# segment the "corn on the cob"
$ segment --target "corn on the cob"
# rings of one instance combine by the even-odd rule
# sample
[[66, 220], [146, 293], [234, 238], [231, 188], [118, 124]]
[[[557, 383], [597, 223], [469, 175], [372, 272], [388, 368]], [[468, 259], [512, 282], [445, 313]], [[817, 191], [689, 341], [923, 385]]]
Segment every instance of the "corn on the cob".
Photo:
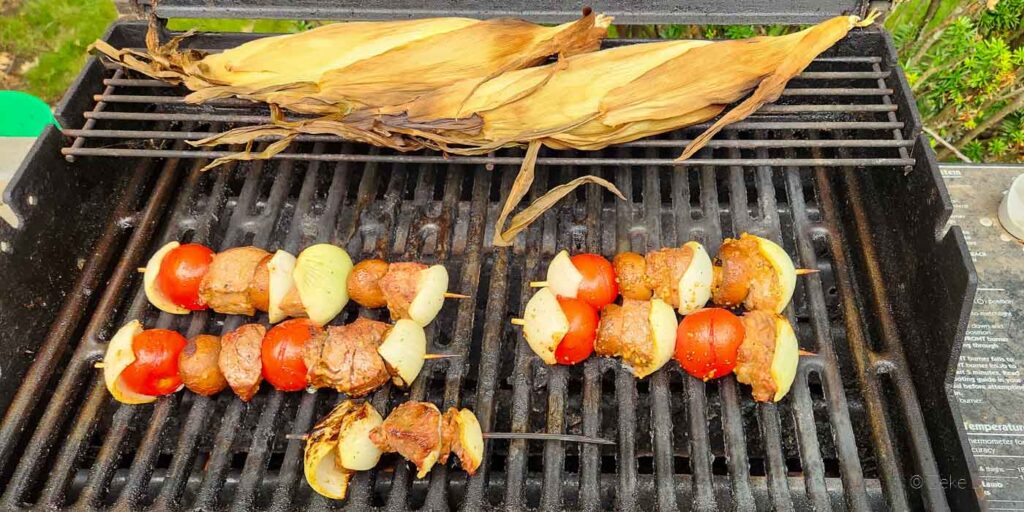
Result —
[[[514, 206], [523, 198], [533, 179], [533, 165], [539, 146], [592, 150], [708, 121], [721, 113], [732, 103], [745, 98], [687, 146], [679, 159], [689, 158], [723, 127], [746, 117], [762, 105], [778, 99], [787, 82], [854, 27], [870, 24], [875, 16], [862, 20], [855, 16], [840, 16], [791, 35], [722, 42], [673, 41], [627, 46], [564, 58], [553, 64], [508, 72], [484, 81], [459, 81], [403, 104], [366, 109], [343, 116], [333, 116], [289, 122], [276, 115], [274, 125], [242, 128], [200, 141], [195, 144], [245, 143], [266, 135], [291, 137], [298, 133], [327, 133], [404, 151], [429, 148], [456, 154], [479, 154], [503, 147], [527, 144], [531, 146], [498, 224], [500, 229]], [[552, 197], [563, 196], [580, 183], [599, 183], [618, 193], [611, 184], [590, 176], [550, 192], [512, 219], [512, 228], [495, 232], [495, 245], [509, 245], [516, 233], [553, 204]], [[213, 165], [239, 157], [216, 160]]]
[[300, 33], [259, 39], [217, 54], [177, 49], [190, 32], [160, 44], [158, 40], [159, 28], [151, 18], [146, 52], [116, 48], [97, 40], [92, 47], [128, 68], [165, 81], [183, 84], [193, 91], [185, 100], [196, 103], [215, 98], [233, 96], [274, 104], [294, 112], [314, 114], [342, 114], [354, 109], [394, 105], [414, 101], [418, 96], [458, 81], [483, 81], [507, 71], [534, 65], [553, 55], [569, 56], [598, 49], [612, 18], [590, 13], [576, 21], [550, 28], [514, 19], [477, 20], [462, 18], [438, 18], [404, 21], [335, 23]]

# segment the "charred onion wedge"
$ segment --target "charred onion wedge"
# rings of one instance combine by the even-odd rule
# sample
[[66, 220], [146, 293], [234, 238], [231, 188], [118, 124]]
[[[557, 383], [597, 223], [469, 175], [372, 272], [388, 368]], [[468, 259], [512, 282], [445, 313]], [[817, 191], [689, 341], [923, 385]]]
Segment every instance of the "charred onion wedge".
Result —
[[461, 468], [472, 476], [482, 463], [484, 445], [482, 430], [476, 417], [470, 410], [451, 408], [443, 415], [433, 403], [412, 401], [401, 404], [385, 419], [368, 403], [346, 400], [337, 406], [305, 436], [304, 470], [307, 481], [316, 492], [331, 499], [344, 499], [350, 479], [355, 472], [372, 469], [378, 462], [383, 452], [397, 452], [418, 467], [417, 478], [424, 478], [437, 463], [446, 463], [452, 453], [459, 458]]

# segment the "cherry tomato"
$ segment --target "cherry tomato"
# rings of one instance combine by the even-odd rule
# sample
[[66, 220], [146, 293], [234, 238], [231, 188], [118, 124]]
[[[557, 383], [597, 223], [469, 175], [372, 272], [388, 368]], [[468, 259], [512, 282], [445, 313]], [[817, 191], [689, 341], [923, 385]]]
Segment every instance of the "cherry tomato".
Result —
[[283, 391], [296, 391], [306, 388], [307, 369], [303, 357], [304, 346], [309, 339], [320, 332], [320, 328], [307, 318], [299, 318], [283, 322], [270, 329], [264, 337], [261, 348], [263, 376], [268, 381], [277, 389]]
[[615, 301], [618, 294], [618, 287], [613, 266], [606, 258], [596, 254], [585, 253], [572, 256], [571, 261], [578, 271], [582, 274], [583, 278], [578, 289], [577, 298], [586, 302], [598, 310]]
[[705, 380], [722, 377], [732, 372], [736, 365], [738, 350], [745, 336], [743, 324], [737, 316], [722, 308], [706, 308], [685, 316], [678, 326], [675, 351], [675, 358], [687, 373], [695, 377]]
[[578, 299], [558, 298], [559, 303], [569, 323], [569, 329], [555, 350], [555, 358], [560, 364], [573, 365], [583, 361], [589, 357], [594, 351], [594, 344], [598, 323], [598, 313], [596, 309], [587, 303]]
[[173, 303], [190, 310], [202, 310], [208, 307], [199, 295], [199, 289], [202, 278], [206, 274], [214, 256], [214, 252], [209, 248], [199, 244], [182, 244], [166, 254], [161, 262], [156, 281], [158, 287]]
[[132, 341], [132, 349], [136, 359], [119, 374], [125, 385], [132, 391], [151, 396], [160, 396], [173, 393], [182, 387], [182, 381], [179, 375], [179, 356], [188, 341], [178, 332], [162, 329], [148, 329], [135, 336]]

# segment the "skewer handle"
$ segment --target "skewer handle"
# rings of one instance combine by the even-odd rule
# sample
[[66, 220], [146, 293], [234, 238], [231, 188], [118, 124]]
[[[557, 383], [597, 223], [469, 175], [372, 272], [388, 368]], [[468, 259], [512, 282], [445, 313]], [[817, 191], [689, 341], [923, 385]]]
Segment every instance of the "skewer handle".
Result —
[[93, 367], [97, 369], [102, 369], [106, 366], [105, 365], [103, 361], [96, 361], [98, 362], [94, 363]]
[[520, 326], [524, 326], [525, 324], [525, 320], [520, 318], [512, 318], [510, 322], [514, 325]]
[[528, 284], [532, 288], [541, 288], [549, 286], [547, 281], [533, 281]]
[[436, 360], [454, 358], [458, 358], [462, 356], [459, 354], [424, 354], [424, 360]]
[[453, 293], [449, 293], [447, 292], [443, 294], [444, 297], [450, 299], [469, 299], [470, 297], [469, 295]]
[[802, 349], [798, 351], [798, 355], [801, 356], [816, 356], [819, 354], [812, 352], [806, 351]]
[[819, 270], [815, 269], [802, 268], [798, 268], [795, 272], [796, 275], [799, 276], [812, 274], [820, 272]]
[[140, 273], [144, 274], [146, 271], [146, 267], [137, 267], [137, 272]]

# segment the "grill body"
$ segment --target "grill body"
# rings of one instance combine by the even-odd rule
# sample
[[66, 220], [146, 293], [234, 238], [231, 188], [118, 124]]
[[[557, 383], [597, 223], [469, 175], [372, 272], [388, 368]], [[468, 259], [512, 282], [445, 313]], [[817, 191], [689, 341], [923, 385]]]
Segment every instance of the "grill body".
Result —
[[[197, 134], [259, 121], [266, 113], [245, 103], [184, 106], [180, 90], [127, 75], [92, 60], [58, 109], [65, 133], [46, 131], [8, 192], [7, 201], [23, 214], [19, 230], [1, 226], [0, 278], [12, 291], [0, 297], [0, 407], [0, 509], [296, 510], [520, 509], [623, 510], [979, 509], [980, 493], [950, 387], [976, 279], [959, 228], [941, 231], [952, 209], [885, 33], [861, 30], [839, 44], [794, 81], [781, 101], [725, 131], [695, 159], [681, 164], [671, 160], [700, 127], [595, 152], [541, 152], [537, 183], [557, 184], [589, 171], [616, 182], [629, 198], [622, 202], [597, 189], [578, 191], [529, 229], [513, 248], [491, 248], [492, 227], [518, 167], [521, 150], [475, 158], [450, 158], [428, 153], [401, 155], [327, 138], [307, 137], [281, 157], [201, 174], [198, 169], [218, 153], [194, 150], [183, 143]], [[616, 439], [616, 447], [492, 440], [476, 477], [446, 466], [417, 481], [407, 464], [393, 455], [355, 478], [347, 502], [329, 503], [303, 483], [300, 443], [285, 440], [286, 433], [303, 433], [341, 398], [335, 393], [278, 393], [265, 386], [248, 406], [229, 393], [209, 399], [181, 392], [149, 406], [118, 406], [108, 395], [94, 367], [113, 331], [130, 319], [191, 334], [227, 332], [248, 320], [205, 312], [183, 317], [161, 314], [147, 304], [136, 268], [169, 240], [192, 240], [220, 249], [247, 244], [295, 252], [316, 241], [340, 244], [357, 260], [369, 257], [445, 264], [452, 276], [452, 289], [473, 299], [447, 303], [428, 331], [429, 351], [462, 354], [460, 359], [430, 362], [408, 393], [387, 386], [368, 398], [383, 414], [408, 398], [473, 409], [487, 430], [567, 432]], [[532, 294], [526, 283], [543, 277], [544, 266], [557, 251], [640, 252], [697, 239], [715, 253], [724, 237], [756, 233], [781, 243], [799, 266], [821, 270], [800, 280], [788, 314], [806, 351], [790, 396], [780, 403], [755, 405], [732, 377], [706, 383], [687, 377], [674, 363], [638, 382], [617, 361], [593, 358], [575, 367], [544, 367], [509, 321]], [[106, 37], [114, 46], [142, 46], [144, 24], [120, 23]], [[249, 35], [211, 34], [197, 37], [192, 46], [212, 49], [235, 46]], [[361, 311], [351, 304], [335, 322], [348, 322], [360, 314], [383, 320], [383, 311]]]

